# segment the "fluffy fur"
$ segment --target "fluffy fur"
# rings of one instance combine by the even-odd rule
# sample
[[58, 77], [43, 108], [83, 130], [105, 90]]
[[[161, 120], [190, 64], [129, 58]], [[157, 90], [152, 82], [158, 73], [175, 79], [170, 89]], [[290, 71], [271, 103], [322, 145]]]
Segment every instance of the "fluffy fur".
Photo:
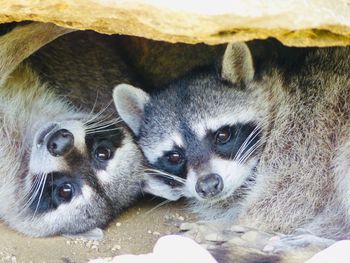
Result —
[[[228, 45], [221, 66], [221, 75], [212, 70], [199, 70], [169, 85], [165, 91], [150, 95], [131, 87], [117, 86], [114, 92], [117, 109], [121, 114], [123, 105], [117, 96], [129, 97], [129, 101], [136, 101], [128, 109], [134, 107], [135, 111], [125, 111], [121, 116], [131, 127], [150, 165], [156, 169], [145, 181], [145, 190], [175, 200], [183, 195], [195, 201], [193, 207], [203, 214], [205, 218], [219, 218], [230, 223], [238, 223], [269, 231], [276, 231], [290, 234], [301, 228], [309, 234], [295, 238], [282, 238], [280, 246], [301, 246], [310, 241], [326, 246], [333, 242], [328, 239], [337, 240], [350, 237], [349, 207], [349, 149], [350, 79], [348, 73], [350, 69], [350, 51], [348, 47], [299, 49], [295, 48], [285, 48], [273, 41], [269, 44], [257, 41], [248, 45], [241, 43]], [[216, 136], [221, 127], [236, 125], [236, 131], [226, 143], [239, 140], [237, 124], [253, 123], [259, 130], [259, 147], [246, 140], [242, 143], [249, 153], [241, 163], [235, 158], [223, 158], [222, 152], [216, 150], [217, 144], [205, 139]], [[223, 185], [222, 191], [218, 182], [209, 181], [207, 188], [214, 190], [214, 194], [202, 198], [197, 186], [203, 176], [214, 173], [221, 175]], [[184, 173], [178, 173], [176, 169], [158, 163], [163, 158], [175, 158], [168, 153], [173, 151], [180, 152], [185, 162]], [[313, 234], [327, 239], [315, 239]]]
[[9, 225], [20, 232], [33, 236], [43, 236], [65, 234], [79, 234], [104, 226], [140, 195], [141, 161], [141, 154], [129, 135], [114, 116], [104, 115], [104, 112], [94, 113], [95, 93], [90, 101], [90, 111], [83, 111], [73, 106], [67, 97], [60, 96], [48, 85], [43, 83], [36, 72], [22, 62], [27, 57], [47, 43], [64, 34], [73, 31], [50, 24], [32, 23], [17, 27], [0, 38], [1, 53], [0, 60], [1, 85], [0, 90], [0, 200], [0, 217]]

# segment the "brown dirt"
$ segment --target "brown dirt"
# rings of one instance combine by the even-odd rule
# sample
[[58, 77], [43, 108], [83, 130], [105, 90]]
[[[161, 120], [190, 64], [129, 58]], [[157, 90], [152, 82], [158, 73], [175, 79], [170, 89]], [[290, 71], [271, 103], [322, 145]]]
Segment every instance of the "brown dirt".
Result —
[[28, 237], [18, 233], [10, 229], [4, 224], [0, 224], [0, 262], [58, 262], [62, 263], [85, 262], [89, 259], [104, 257], [111, 257], [122, 254], [130, 253], [137, 254], [150, 252], [154, 244], [159, 237], [166, 234], [175, 233], [179, 231], [178, 227], [181, 222], [191, 220], [191, 216], [186, 212], [181, 204], [167, 204], [155, 209], [160, 200], [144, 200], [129, 209], [118, 218], [112, 222], [108, 228], [104, 231], [104, 239], [100, 241], [96, 241], [80, 239], [72, 239], [63, 237], [35, 238]]

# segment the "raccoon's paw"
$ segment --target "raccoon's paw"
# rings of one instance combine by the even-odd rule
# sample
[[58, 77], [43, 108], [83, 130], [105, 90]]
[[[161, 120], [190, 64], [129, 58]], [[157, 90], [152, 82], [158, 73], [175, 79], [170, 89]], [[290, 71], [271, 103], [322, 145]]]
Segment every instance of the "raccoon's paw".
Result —
[[277, 253], [283, 253], [300, 250], [320, 251], [332, 245], [336, 241], [309, 234], [294, 234], [296, 235], [276, 236], [272, 237], [262, 251], [268, 252]]

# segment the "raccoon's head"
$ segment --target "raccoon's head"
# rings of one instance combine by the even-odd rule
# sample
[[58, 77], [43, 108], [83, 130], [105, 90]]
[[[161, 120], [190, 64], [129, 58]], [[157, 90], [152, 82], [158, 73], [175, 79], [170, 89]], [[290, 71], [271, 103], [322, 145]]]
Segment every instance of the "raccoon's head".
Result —
[[71, 235], [78, 234], [106, 226], [110, 221], [140, 195], [141, 165], [142, 155], [130, 137], [116, 121], [112, 120], [107, 121], [97, 114], [96, 119], [90, 119], [88, 115], [70, 112], [49, 120], [44, 117], [35, 127], [33, 132], [27, 132], [25, 139], [28, 145], [25, 153], [21, 153], [23, 157], [21, 178], [16, 178], [17, 196], [16, 207], [12, 207], [10, 212], [4, 216], [12, 227], [26, 234], [33, 236], [41, 236], [67, 234]]
[[222, 60], [221, 75], [217, 73], [214, 69], [200, 70], [171, 84], [165, 89], [156, 94], [150, 95], [139, 89], [126, 85], [118, 85], [114, 91], [114, 98], [117, 110], [122, 118], [132, 130], [151, 168], [144, 182], [145, 191], [168, 199], [175, 200], [183, 196], [197, 199], [198, 201], [211, 204], [227, 199], [250, 185], [254, 179], [254, 169], [258, 163], [264, 140], [268, 107], [265, 92], [254, 79], [254, 69], [251, 55], [247, 46], [243, 43], [229, 44]]

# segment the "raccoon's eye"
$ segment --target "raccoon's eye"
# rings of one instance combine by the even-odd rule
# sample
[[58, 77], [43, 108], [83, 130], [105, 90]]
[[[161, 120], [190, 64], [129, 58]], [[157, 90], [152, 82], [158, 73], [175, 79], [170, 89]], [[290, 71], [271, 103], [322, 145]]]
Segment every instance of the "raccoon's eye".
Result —
[[105, 161], [110, 159], [112, 154], [111, 148], [110, 150], [108, 147], [104, 146], [100, 146], [95, 149], [95, 155], [96, 159], [100, 160], [101, 161]]
[[172, 164], [178, 164], [182, 163], [184, 159], [181, 153], [175, 151], [168, 153], [166, 156], [167, 160]]
[[216, 131], [215, 136], [215, 143], [218, 144], [224, 144], [228, 142], [231, 138], [231, 131], [229, 126], [226, 126]]
[[57, 190], [57, 194], [59, 198], [60, 201], [64, 202], [68, 202], [72, 199], [73, 195], [73, 187], [72, 185], [68, 183], [65, 183], [60, 186], [59, 186]]

